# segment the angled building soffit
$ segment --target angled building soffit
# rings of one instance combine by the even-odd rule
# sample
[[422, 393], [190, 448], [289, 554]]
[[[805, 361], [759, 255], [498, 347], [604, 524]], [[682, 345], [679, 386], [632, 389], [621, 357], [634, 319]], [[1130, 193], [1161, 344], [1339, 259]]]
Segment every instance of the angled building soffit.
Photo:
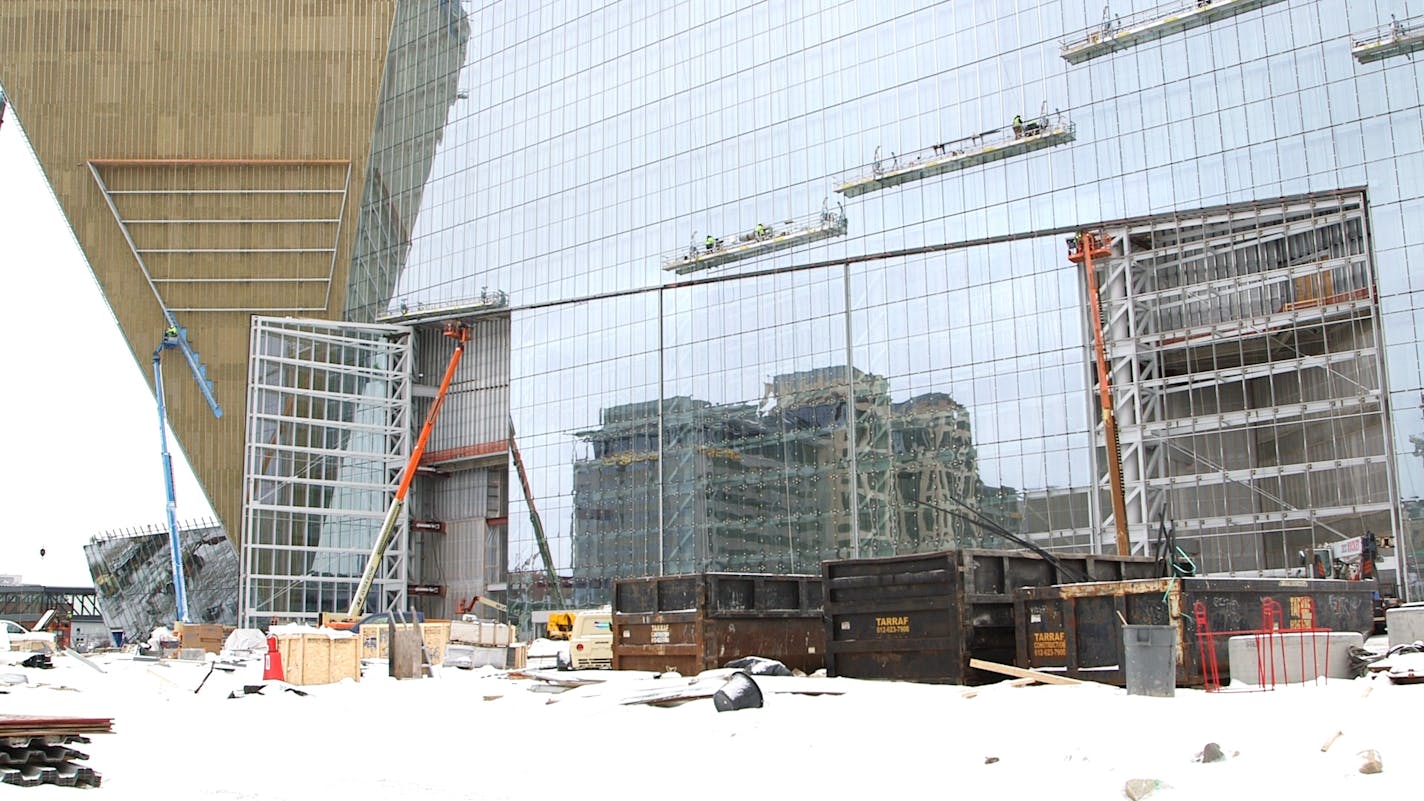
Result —
[[216, 419], [188, 368], [175, 359], [163, 361], [169, 420], [215, 511], [233, 538], [239, 533], [250, 319], [256, 313], [333, 319], [345, 304], [352, 240], [397, 1], [393, 0], [325, 0], [321, 3], [262, 0], [197, 5], [185, 0], [6, 0], [0, 4], [0, 78], [10, 110], [17, 116], [143, 375], [168, 323], [176, 320], [201, 356], [225, 415]]
[[[166, 312], [326, 313], [330, 305], [343, 221], [351, 187], [350, 159], [89, 159], [86, 164], [155, 298]], [[150, 268], [150, 258], [162, 263]], [[295, 173], [297, 181], [282, 180]]]

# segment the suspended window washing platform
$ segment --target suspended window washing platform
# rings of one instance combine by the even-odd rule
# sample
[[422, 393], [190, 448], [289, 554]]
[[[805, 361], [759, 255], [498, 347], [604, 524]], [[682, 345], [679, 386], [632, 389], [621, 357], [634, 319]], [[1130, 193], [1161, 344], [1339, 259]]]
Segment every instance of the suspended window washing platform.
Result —
[[993, 130], [958, 140], [935, 145], [926, 150], [908, 154], [893, 155], [889, 160], [881, 159], [878, 151], [865, 176], [841, 184], [834, 191], [850, 197], [999, 160], [1072, 141], [1075, 137], [1075, 125], [1062, 119], [1050, 121], [1046, 116], [1025, 122], [1017, 131], [1012, 127]]
[[1061, 56], [1071, 64], [1078, 64], [1097, 57], [1170, 35], [1182, 32], [1282, 1], [1278, 0], [1189, 0], [1185, 6], [1164, 14], [1163, 7], [1122, 17], [1113, 17], [1105, 13], [1103, 22], [1079, 33], [1075, 40], [1062, 44]]
[[771, 225], [764, 225], [734, 236], [730, 242], [721, 238], [715, 238], [710, 242], [696, 242], [688, 248], [664, 256], [662, 260], [663, 269], [680, 274], [686, 274], [832, 237], [844, 235], [848, 230], [848, 220], [843, 210], [824, 208], [819, 214], [799, 220], [791, 220]]
[[1352, 55], [1361, 63], [1369, 63], [1393, 56], [1406, 55], [1424, 48], [1424, 16], [1410, 18], [1401, 21], [1392, 17], [1392, 22], [1365, 33], [1352, 35]]
[[377, 323], [410, 324], [440, 322], [462, 318], [488, 312], [508, 306], [508, 295], [504, 291], [483, 289], [478, 296], [460, 299], [443, 300], [431, 303], [400, 301], [398, 308], [377, 316]]

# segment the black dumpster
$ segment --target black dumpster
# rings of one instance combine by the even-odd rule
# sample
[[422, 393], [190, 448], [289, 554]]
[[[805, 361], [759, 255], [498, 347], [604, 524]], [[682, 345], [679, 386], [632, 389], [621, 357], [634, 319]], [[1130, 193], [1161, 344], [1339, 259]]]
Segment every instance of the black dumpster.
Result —
[[690, 676], [742, 657], [759, 656], [780, 661], [789, 668], [811, 673], [824, 666], [824, 636], [821, 576], [809, 575], [771, 575], [728, 573], [705, 573], [616, 580], [613, 588], [614, 669], [674, 671]]
[[[1077, 584], [1019, 589], [1014, 596], [1014, 612], [1017, 625], [1016, 665], [1121, 686], [1126, 684], [1121, 623], [1171, 626], [1177, 631], [1177, 686], [1204, 686], [1203, 655], [1213, 652], [1203, 647], [1209, 640], [1214, 646], [1216, 674], [1223, 683], [1229, 679], [1227, 637], [1234, 632], [1255, 631], [1269, 625], [1283, 631], [1311, 629], [1371, 634], [1375, 582], [1320, 579], [1188, 577], [1184, 578]], [[1197, 625], [1199, 615], [1206, 625]]]
[[998, 681], [1004, 677], [969, 668], [971, 658], [1011, 664], [1015, 654], [1013, 591], [1016, 587], [1053, 585], [1084, 575], [1102, 581], [1151, 576], [1157, 568], [1150, 558], [1056, 553], [1062, 568], [1027, 550], [964, 549], [903, 556], [822, 562], [826, 604], [826, 664], [829, 675], [970, 684]]

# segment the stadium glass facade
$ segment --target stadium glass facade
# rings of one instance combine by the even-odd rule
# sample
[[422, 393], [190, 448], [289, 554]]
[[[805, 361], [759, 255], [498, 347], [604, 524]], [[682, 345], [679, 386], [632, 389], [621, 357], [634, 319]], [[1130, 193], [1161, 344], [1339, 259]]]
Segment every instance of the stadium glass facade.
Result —
[[[365, 320], [499, 290], [509, 296], [507, 356], [507, 405], [554, 564], [584, 602], [603, 600], [609, 578], [700, 570], [814, 571], [820, 559], [997, 543], [995, 525], [1065, 548], [1115, 547], [1085, 272], [1066, 258], [1065, 235], [1100, 227], [1115, 243], [1098, 270], [1112, 402], [1120, 421], [1130, 542], [1141, 553], [1167, 520], [1207, 572], [1290, 569], [1297, 549], [1369, 531], [1396, 537], [1406, 582], [1418, 597], [1424, 526], [1424, 232], [1424, 145], [1419, 62], [1351, 55], [1363, 36], [1406, 10], [1389, 2], [1222, 2], [1195, 23], [1149, 26], [1208, 4], [1082, 2], [725, 2], [701, 3], [402, 4], [393, 41], [371, 162], [404, 179], [364, 193], [361, 239], [385, 244], [355, 258], [347, 318]], [[540, 544], [512, 466], [505, 480], [509, 599], [539, 600]], [[453, 99], [430, 90], [450, 73], [431, 68], [429, 81], [392, 79], [396, 61], [443, 63], [462, 50]], [[1137, 30], [1117, 51], [1069, 60], [1071, 48]]]

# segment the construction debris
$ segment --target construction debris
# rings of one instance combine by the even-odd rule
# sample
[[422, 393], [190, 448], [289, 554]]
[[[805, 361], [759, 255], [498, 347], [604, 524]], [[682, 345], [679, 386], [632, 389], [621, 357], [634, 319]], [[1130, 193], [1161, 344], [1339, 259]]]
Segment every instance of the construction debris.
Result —
[[780, 661], [756, 656], [749, 656], [727, 662], [724, 667], [740, 669], [751, 675], [793, 676], [793, 672]]
[[728, 678], [725, 684], [714, 693], [713, 702], [718, 712], [732, 711], [763, 707], [763, 695], [760, 688], [747, 672], [737, 671]]
[[96, 663], [73, 649], [66, 648], [64, 653], [100, 673], [107, 673], [104, 669]]
[[1019, 678], [1029, 678], [1046, 684], [1065, 685], [1076, 685], [1084, 683], [1080, 680], [1046, 672], [1022, 668], [976, 659], [969, 659], [970, 667]]
[[1127, 781], [1124, 787], [1124, 795], [1132, 801], [1139, 801], [1151, 795], [1157, 790], [1168, 786], [1163, 784], [1159, 780], [1151, 779], [1134, 778]]

